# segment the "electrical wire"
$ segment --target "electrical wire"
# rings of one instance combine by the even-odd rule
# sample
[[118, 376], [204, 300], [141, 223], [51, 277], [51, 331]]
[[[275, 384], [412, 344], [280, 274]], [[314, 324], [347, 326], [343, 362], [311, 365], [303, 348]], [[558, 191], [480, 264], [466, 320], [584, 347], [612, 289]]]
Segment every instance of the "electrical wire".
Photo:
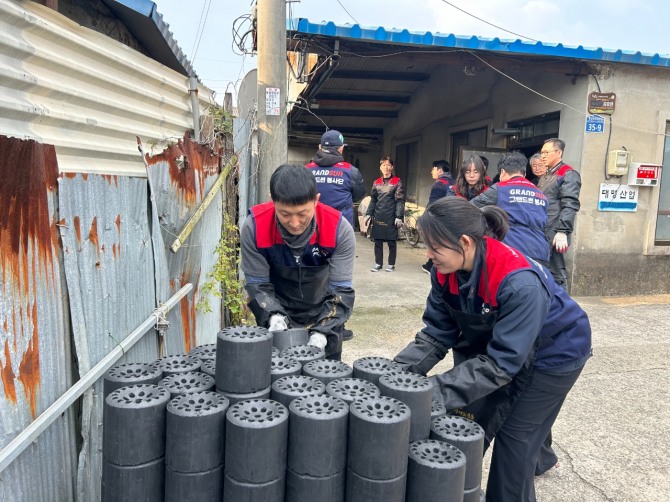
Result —
[[194, 54], [196, 50], [197, 42], [204, 16], [205, 15], [207, 0], [203, 0], [202, 8], [197, 28], [196, 30], [196, 34], [194, 38], [193, 46], [190, 54]]
[[[525, 89], [547, 100], [565, 107], [585, 117], [592, 115], [588, 112], [584, 112], [573, 107], [568, 104], [549, 97], [522, 83], [498, 69], [473, 52], [468, 50], [463, 52], [465, 52], [480, 60], [483, 63], [504, 77]], [[668, 136], [667, 134], [661, 133], [647, 129], [643, 129], [612, 121], [611, 124], [627, 129], [645, 133], [650, 133], [655, 135]]]
[[[205, 27], [208, 17], [209, 12], [211, 5], [212, 0], [207, 0], [207, 7], [204, 13], [204, 18], [202, 18], [202, 23], [200, 27], [200, 32], [198, 37], [197, 35], [197, 42], [193, 51], [192, 60], [195, 61], [197, 52], [204, 33]], [[203, 7], [204, 10], [204, 4]]]
[[540, 41], [530, 37], [523, 35], [517, 33], [506, 29], [500, 26], [494, 24], [470, 13], [461, 8], [446, 0], [440, 0], [444, 3], [452, 7], [453, 8], [458, 10], [465, 14], [474, 18], [484, 23], [503, 31], [528, 40], [536, 42]]
[[[240, 16], [233, 21], [232, 32], [232, 51], [237, 55], [253, 54], [253, 42], [249, 49], [246, 48], [248, 37], [253, 35], [256, 29], [256, 24], [251, 14], [245, 14]], [[247, 28], [246, 27], [247, 22], [251, 26]], [[241, 34], [243, 29], [247, 30]]]
[[[472, 51], [460, 49], [448, 50], [428, 50], [424, 51], [418, 50], [405, 50], [389, 53], [374, 55], [367, 55], [350, 52], [342, 49], [339, 52], [340, 55], [347, 55], [364, 59], [368, 59], [382, 58], [405, 54], [411, 54], [428, 53], [437, 54], [462, 52], [471, 55], [496, 72], [520, 86], [544, 99], [565, 107], [585, 117], [589, 116], [592, 114], [584, 112], [573, 107], [566, 103], [551, 98], [520, 82], [494, 66]], [[670, 137], [670, 134], [660, 132], [636, 127], [613, 121], [610, 115], [610, 127], [616, 126], [635, 131], [666, 137]], [[326, 52], [331, 52], [331, 49], [315, 40], [310, 40], [310, 44], [317, 46]], [[519, 58], [509, 58], [515, 61], [528, 61], [527, 59]], [[319, 68], [317, 67], [309, 74], [313, 74]]]
[[304, 98], [300, 97], [296, 98], [304, 103], [305, 103], [306, 107], [303, 107], [298, 105], [294, 103], [293, 104], [295, 108], [298, 108], [308, 112], [316, 118], [325, 126], [327, 132], [329, 129], [328, 125], [318, 116], [318, 115], [313, 112], [307, 107], [309, 106], [307, 102]]
[[354, 17], [346, 8], [342, 3], [340, 0], [336, 0], [337, 2], [342, 8], [351, 18], [356, 24], [360, 24]]

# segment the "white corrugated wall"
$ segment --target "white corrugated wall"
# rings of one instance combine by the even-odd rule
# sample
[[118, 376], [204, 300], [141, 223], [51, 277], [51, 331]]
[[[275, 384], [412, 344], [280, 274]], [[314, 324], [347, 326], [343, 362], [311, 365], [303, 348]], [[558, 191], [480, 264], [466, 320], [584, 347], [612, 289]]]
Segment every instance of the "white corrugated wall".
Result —
[[[184, 131], [193, 128], [193, 117], [187, 77], [104, 35], [83, 27], [49, 8], [30, 1], [0, 0], [0, 134], [55, 145], [60, 171], [146, 176], [145, 167], [137, 149], [136, 136], [140, 137], [145, 146], [183, 137]], [[199, 84], [198, 93], [202, 109], [211, 101], [211, 91]]]

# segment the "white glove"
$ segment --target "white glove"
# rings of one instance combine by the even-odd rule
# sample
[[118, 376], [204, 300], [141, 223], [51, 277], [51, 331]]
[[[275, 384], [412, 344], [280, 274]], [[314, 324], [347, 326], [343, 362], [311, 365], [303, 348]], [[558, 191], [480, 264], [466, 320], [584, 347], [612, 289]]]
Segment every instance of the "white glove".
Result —
[[364, 220], [365, 226], [369, 226], [370, 222], [372, 217], [369, 215], [367, 216], [366, 216]]
[[398, 228], [402, 227], [403, 223], [403, 220], [399, 219], [400, 218], [395, 218], [395, 222], [394, 222], [396, 227]]
[[269, 327], [269, 331], [274, 331], [285, 330], [288, 328], [286, 320], [284, 316], [277, 314], [270, 316]]
[[567, 251], [568, 247], [568, 240], [566, 234], [562, 232], [557, 232], [554, 237], [553, 242], [553, 246], [558, 253], [563, 253]]
[[325, 348], [327, 344], [327, 340], [326, 336], [320, 333], [316, 332], [312, 332], [307, 345], [322, 349], [326, 349]]

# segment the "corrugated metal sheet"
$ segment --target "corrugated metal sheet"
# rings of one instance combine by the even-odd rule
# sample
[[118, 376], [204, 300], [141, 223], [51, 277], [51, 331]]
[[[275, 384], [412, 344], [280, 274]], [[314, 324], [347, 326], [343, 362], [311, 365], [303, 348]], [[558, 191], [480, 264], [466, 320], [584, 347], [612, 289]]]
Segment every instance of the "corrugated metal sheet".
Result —
[[173, 37], [168, 24], [164, 22], [163, 17], [157, 10], [156, 4], [150, 0], [102, 0], [124, 23], [134, 34], [153, 58], [171, 68], [187, 76], [195, 74], [193, 67]]
[[[151, 144], [182, 137], [184, 131], [191, 129], [193, 124], [188, 78], [101, 34], [82, 27], [54, 11], [34, 2], [0, 0], [0, 133], [9, 136], [31, 139], [56, 146], [60, 171], [146, 176], [145, 168], [137, 151], [136, 136]], [[198, 92], [202, 108], [210, 102], [211, 91], [199, 85]]]
[[222, 216], [222, 201], [220, 191], [177, 253], [172, 253], [169, 247], [219, 176], [219, 157], [206, 147], [196, 143], [187, 136], [184, 140], [170, 146], [157, 156], [146, 156], [152, 200], [153, 221], [159, 223], [160, 233], [154, 232], [154, 247], [157, 267], [156, 286], [159, 303], [166, 300], [185, 284], [194, 283], [194, 290], [182, 300], [180, 309], [170, 312], [168, 319], [172, 325], [177, 324], [181, 326], [181, 338], [174, 337], [172, 331], [166, 341], [166, 353], [171, 354], [187, 352], [196, 345], [214, 342], [221, 325], [220, 300], [210, 297], [212, 312], [205, 314], [196, 311], [195, 306], [198, 301], [201, 286], [207, 279], [206, 275], [217, 258], [214, 252], [221, 234]]
[[[148, 196], [146, 180], [126, 177], [77, 174], [70, 174], [59, 179], [60, 229], [65, 259], [65, 272], [70, 300], [72, 327], [80, 374], [84, 374], [141, 323], [155, 308], [154, 266], [150, 225], [148, 219]], [[84, 442], [80, 451], [78, 486], [79, 500], [99, 500], [102, 444], [102, 381], [98, 381], [84, 396], [81, 427]], [[146, 362], [154, 361], [158, 356], [158, 345], [156, 336], [149, 333], [125, 356], [125, 361]]]
[[638, 51], [616, 50], [578, 46], [569, 46], [558, 43], [529, 42], [518, 39], [506, 39], [425, 32], [415, 32], [404, 29], [386, 29], [382, 27], [366, 27], [358, 25], [337, 25], [332, 22], [311, 23], [308, 19], [287, 19], [287, 31], [309, 34], [406, 45], [452, 48], [487, 51], [535, 56], [550, 56], [577, 59], [666, 67], [670, 67], [670, 55], [652, 54], [642, 53]]
[[[0, 159], [0, 200], [12, 202], [0, 215], [1, 276], [0, 301], [0, 448], [12, 439], [71, 385], [72, 372], [84, 374], [185, 283], [192, 282], [199, 291], [213, 265], [221, 227], [221, 195], [212, 204], [176, 256], [167, 247], [216, 180], [220, 159], [207, 148], [182, 137], [194, 126], [187, 78], [121, 44], [77, 24], [35, 2], [0, 0], [0, 135]], [[79, 410], [69, 409], [0, 475], [0, 501], [99, 501], [102, 452], [102, 380], [85, 393]], [[167, 317], [171, 322], [163, 349], [167, 353], [184, 352], [194, 345], [213, 342], [221, 322], [220, 300], [211, 299], [212, 314], [196, 313], [197, 291], [181, 302]], [[148, 333], [121, 361], [153, 361], [160, 355], [158, 336]], [[157, 157], [147, 156], [151, 179], [146, 181], [147, 167], [138, 149], [136, 137], [160, 152], [162, 140], [177, 141]], [[210, 90], [198, 85], [201, 109], [209, 104]], [[161, 27], [152, 1], [151, 18]], [[188, 160], [180, 169], [177, 158]], [[78, 451], [78, 432], [84, 440]]]
[[[0, 213], [0, 371], [2, 387], [0, 394], [0, 448], [4, 447], [33, 420], [71, 386], [70, 344], [66, 294], [63, 287], [63, 258], [57, 227], [57, 177], [58, 169], [54, 147], [37, 144], [33, 141], [21, 141], [0, 136], [0, 199], [2, 206]], [[74, 413], [71, 409], [60, 417], [23, 453], [0, 476], [0, 501], [67, 501], [73, 498], [76, 467], [76, 436], [74, 430]]]

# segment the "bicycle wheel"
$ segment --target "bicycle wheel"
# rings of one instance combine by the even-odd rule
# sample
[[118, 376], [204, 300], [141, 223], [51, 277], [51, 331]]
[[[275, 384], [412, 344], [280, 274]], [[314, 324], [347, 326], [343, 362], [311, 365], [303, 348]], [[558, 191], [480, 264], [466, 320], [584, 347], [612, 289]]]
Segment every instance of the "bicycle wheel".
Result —
[[420, 236], [417, 228], [416, 219], [412, 216], [405, 216], [406, 237], [408, 242], [411, 246], [416, 247], [419, 241]]

